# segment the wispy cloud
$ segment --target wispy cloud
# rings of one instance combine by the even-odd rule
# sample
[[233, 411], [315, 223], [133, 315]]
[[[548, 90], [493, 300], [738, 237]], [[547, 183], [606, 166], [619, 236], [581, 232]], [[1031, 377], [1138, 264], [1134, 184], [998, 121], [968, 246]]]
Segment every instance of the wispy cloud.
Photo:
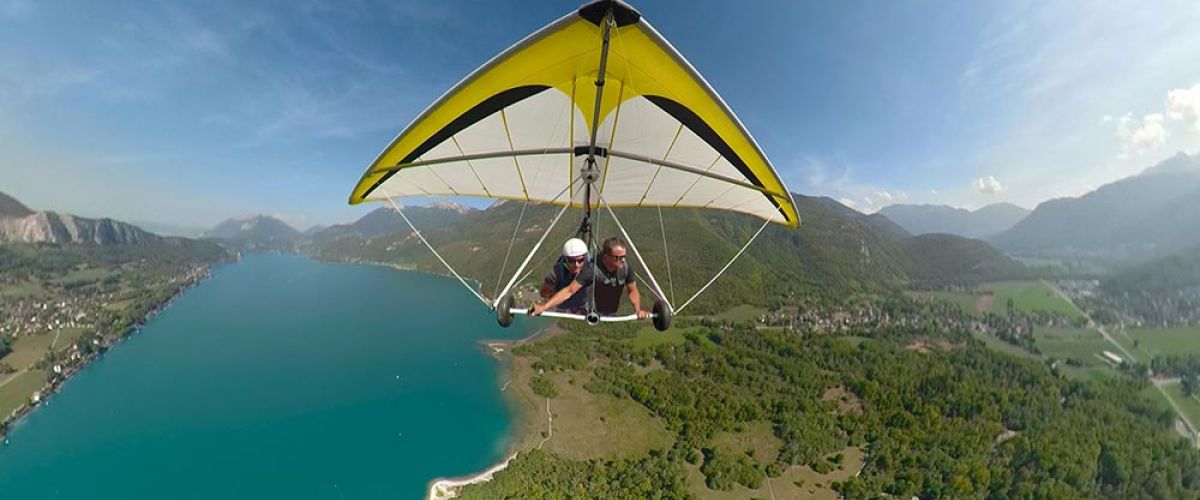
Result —
[[805, 156], [793, 171], [799, 174], [789, 184], [798, 185], [807, 194], [826, 196], [836, 199], [843, 204], [864, 213], [873, 213], [886, 206], [907, 201], [909, 196], [904, 192], [857, 181], [854, 176], [854, 167], [849, 163], [840, 159], [827, 159], [814, 156]]

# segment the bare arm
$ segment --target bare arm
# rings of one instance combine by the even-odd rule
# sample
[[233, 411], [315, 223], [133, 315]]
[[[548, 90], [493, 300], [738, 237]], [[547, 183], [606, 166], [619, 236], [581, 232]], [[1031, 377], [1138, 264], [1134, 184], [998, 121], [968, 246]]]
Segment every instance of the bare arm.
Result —
[[642, 319], [648, 316], [648, 312], [641, 308], [640, 303], [640, 295], [636, 283], [631, 281], [627, 283], [626, 287], [630, 301], [636, 314], [639, 319]]
[[583, 287], [578, 281], [572, 281], [568, 286], [560, 290], [545, 302], [542, 304], [536, 305], [530, 313], [532, 315], [540, 315], [541, 313], [558, 305], [569, 298]]

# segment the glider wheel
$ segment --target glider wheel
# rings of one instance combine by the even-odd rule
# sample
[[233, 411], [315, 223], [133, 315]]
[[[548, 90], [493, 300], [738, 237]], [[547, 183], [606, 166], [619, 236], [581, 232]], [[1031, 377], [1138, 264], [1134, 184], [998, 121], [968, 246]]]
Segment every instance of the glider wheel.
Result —
[[585, 318], [587, 324], [591, 326], [595, 326], [600, 323], [600, 318], [599, 314], [593, 311], [588, 313]]
[[653, 324], [658, 331], [665, 331], [670, 328], [670, 326], [672, 319], [672, 313], [665, 303], [661, 300], [656, 300], [652, 310], [653, 314]]
[[499, 325], [506, 328], [512, 324], [513, 320], [513, 316], [511, 310], [513, 303], [512, 295], [507, 295], [501, 299], [496, 309], [496, 317]]

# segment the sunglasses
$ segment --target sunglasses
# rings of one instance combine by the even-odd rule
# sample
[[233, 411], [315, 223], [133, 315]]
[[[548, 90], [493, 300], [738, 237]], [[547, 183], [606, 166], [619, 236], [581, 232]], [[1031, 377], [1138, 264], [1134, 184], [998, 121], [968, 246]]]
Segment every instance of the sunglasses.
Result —
[[585, 262], [586, 260], [586, 256], [580, 256], [578, 257], [567, 257], [566, 260], [568, 263], [577, 264], [581, 264]]
[[626, 255], [615, 255], [609, 254], [608, 256], [611, 258], [615, 261], [620, 262], [624, 262], [626, 259]]

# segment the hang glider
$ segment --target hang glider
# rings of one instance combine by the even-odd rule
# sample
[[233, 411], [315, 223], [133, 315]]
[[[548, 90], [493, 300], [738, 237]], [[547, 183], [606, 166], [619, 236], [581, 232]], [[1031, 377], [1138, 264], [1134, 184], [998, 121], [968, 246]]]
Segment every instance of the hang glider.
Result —
[[[415, 196], [462, 196], [512, 200], [579, 208], [583, 211], [582, 231], [594, 209], [615, 207], [708, 208], [747, 214], [794, 229], [801, 223], [790, 193], [756, 142], [727, 105], [687, 61], [633, 8], [621, 1], [601, 0], [582, 6], [510, 47], [458, 83], [416, 118], [381, 153], [361, 177], [350, 197], [350, 204]], [[511, 282], [500, 297], [486, 303], [496, 309], [515, 283]], [[660, 301], [666, 301], [651, 273], [650, 278]]]

